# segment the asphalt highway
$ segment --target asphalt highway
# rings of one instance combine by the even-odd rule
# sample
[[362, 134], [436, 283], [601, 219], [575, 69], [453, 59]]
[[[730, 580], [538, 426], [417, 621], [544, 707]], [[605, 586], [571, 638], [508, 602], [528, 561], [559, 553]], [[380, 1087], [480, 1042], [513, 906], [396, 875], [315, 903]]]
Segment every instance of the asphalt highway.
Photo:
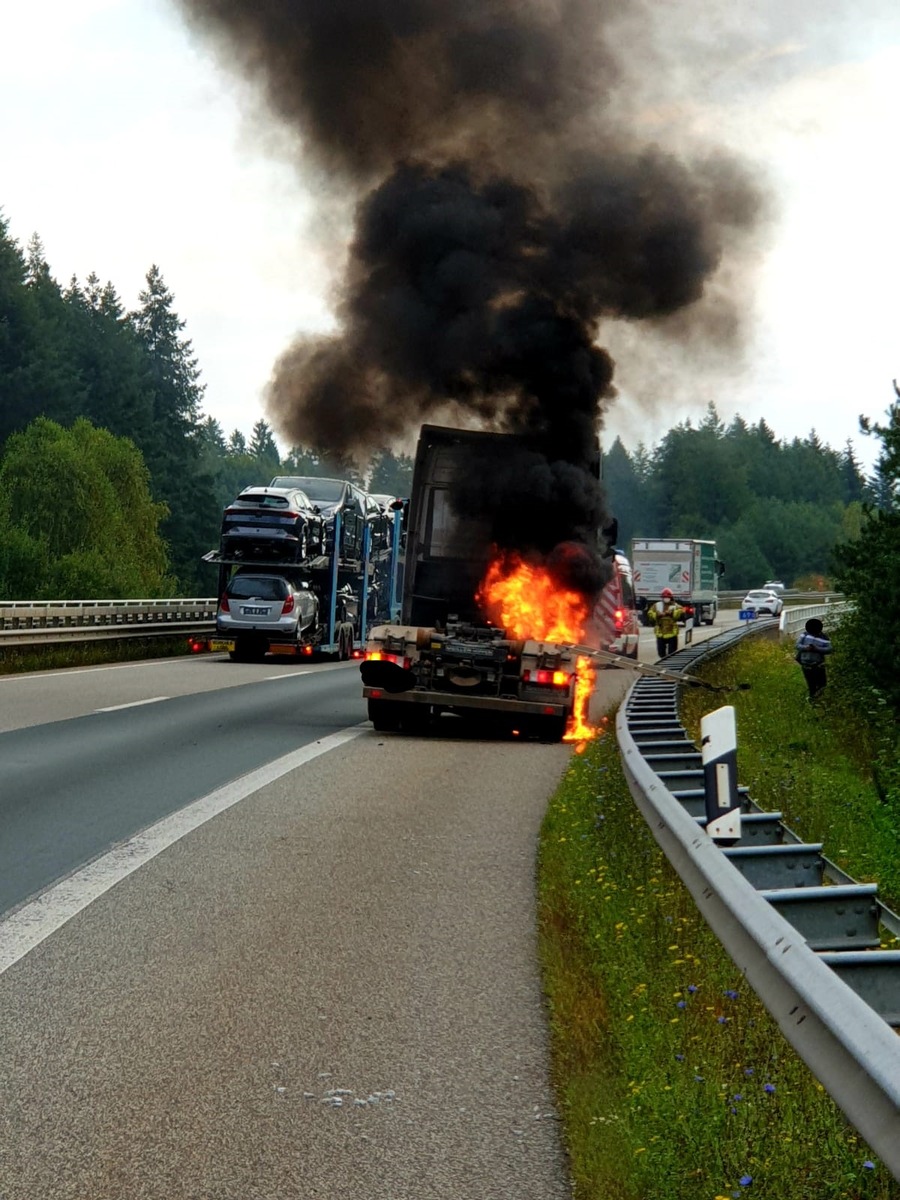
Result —
[[[0, 939], [0, 1197], [9, 1200], [304, 1200], [346, 1190], [381, 1200], [553, 1200], [570, 1194], [552, 1091], [535, 940], [534, 854], [545, 805], [570, 760], [571, 748], [475, 737], [453, 722], [428, 739], [375, 734], [365, 720], [356, 665], [235, 664], [204, 658], [0, 680]], [[615, 703], [633, 679], [630, 669], [599, 674], [593, 715]], [[62, 893], [61, 918], [47, 917]]]
[[[223, 661], [183, 659], [145, 669], [142, 663], [127, 671], [58, 672], [44, 677], [17, 676], [0, 680], [0, 721], [22, 720], [26, 712], [34, 722], [44, 695], [51, 712], [69, 711], [70, 719], [30, 724], [0, 734], [0, 914], [123, 839], [225, 783], [288, 752], [366, 719], [355, 668], [307, 668], [308, 674], [273, 670], [271, 663], [251, 671]], [[193, 675], [198, 691], [184, 693]], [[210, 677], [222, 685], [208, 688]]]

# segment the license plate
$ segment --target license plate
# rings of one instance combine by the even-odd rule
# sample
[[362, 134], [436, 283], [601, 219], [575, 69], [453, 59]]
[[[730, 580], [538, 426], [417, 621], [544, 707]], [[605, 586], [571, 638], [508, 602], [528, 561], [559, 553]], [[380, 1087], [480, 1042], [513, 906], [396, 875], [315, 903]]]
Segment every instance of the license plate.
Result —
[[296, 645], [290, 644], [278, 645], [280, 644], [270, 644], [269, 649], [270, 654], [275, 655], [279, 655], [294, 656], [300, 653], [300, 647]]
[[268, 615], [270, 610], [264, 607], [242, 606], [241, 611], [242, 615], [246, 616], [257, 615]]
[[223, 651], [232, 652], [234, 649], [234, 642], [230, 640], [218, 639], [210, 639], [208, 643], [210, 651]]
[[493, 658], [495, 654], [495, 647], [491, 645], [456, 641], [448, 641], [443, 645], [444, 652], [470, 658]]

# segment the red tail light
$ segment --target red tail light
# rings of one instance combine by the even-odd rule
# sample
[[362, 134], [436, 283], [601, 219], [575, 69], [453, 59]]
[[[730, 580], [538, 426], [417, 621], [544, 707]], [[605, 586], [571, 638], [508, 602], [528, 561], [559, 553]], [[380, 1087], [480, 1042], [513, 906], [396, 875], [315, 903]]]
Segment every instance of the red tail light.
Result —
[[533, 673], [529, 670], [523, 671], [523, 681], [545, 685], [549, 685], [561, 687], [567, 687], [570, 680], [569, 674], [560, 670], [538, 669]]
[[223, 593], [220, 602], [220, 609], [222, 612], [229, 613], [230, 609], [227, 593]]
[[383, 661], [393, 663], [405, 669], [409, 669], [411, 665], [411, 660], [407, 657], [380, 651], [366, 651], [364, 657], [366, 661]]
[[624, 613], [622, 609], [617, 609], [614, 614], [614, 620], [616, 629], [620, 631], [623, 626], [624, 622]]
[[290, 593], [283, 602], [282, 615], [290, 614], [294, 610], [295, 602], [293, 593]]

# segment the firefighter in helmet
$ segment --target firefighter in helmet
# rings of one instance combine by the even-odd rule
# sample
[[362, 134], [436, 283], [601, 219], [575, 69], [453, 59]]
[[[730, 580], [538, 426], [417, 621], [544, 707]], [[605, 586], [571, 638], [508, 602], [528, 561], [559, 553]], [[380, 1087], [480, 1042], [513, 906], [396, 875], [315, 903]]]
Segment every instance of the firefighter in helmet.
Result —
[[665, 587], [660, 594], [660, 600], [649, 608], [648, 616], [655, 629], [658, 655], [662, 659], [678, 650], [678, 622], [684, 618], [684, 610], [675, 603], [671, 589]]

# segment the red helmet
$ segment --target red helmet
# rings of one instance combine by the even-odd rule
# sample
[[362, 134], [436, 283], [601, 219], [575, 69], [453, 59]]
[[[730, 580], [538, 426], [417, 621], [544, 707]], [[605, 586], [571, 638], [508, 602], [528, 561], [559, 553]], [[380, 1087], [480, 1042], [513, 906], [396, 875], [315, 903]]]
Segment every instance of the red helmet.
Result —
[[663, 588], [660, 594], [662, 599], [673, 599], [673, 594], [672, 590], [668, 588]]

